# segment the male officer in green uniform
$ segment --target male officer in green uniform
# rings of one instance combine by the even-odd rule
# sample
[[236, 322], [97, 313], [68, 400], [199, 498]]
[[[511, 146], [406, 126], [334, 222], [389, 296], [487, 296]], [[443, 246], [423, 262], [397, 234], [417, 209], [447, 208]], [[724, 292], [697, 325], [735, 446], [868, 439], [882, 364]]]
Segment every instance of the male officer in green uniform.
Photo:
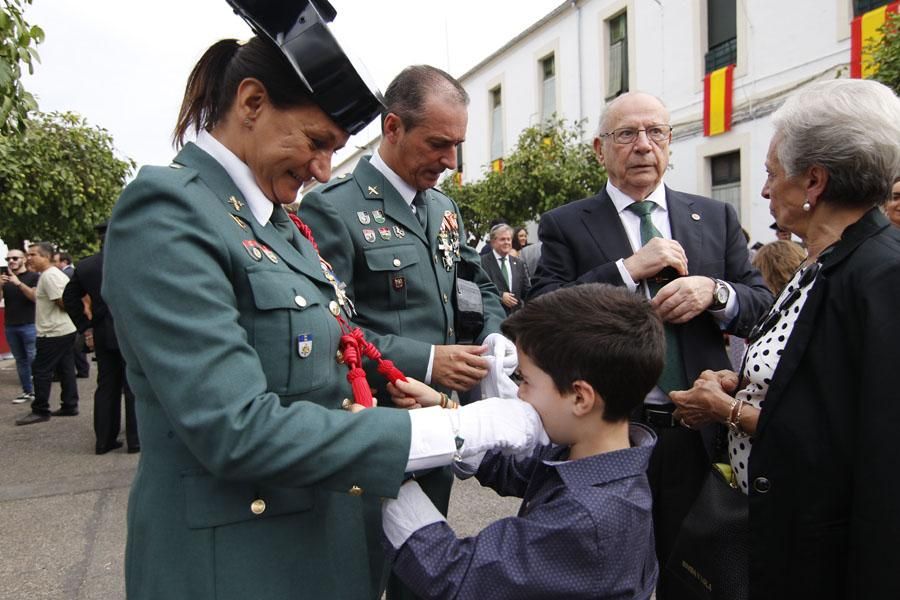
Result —
[[[455, 169], [457, 146], [465, 139], [468, 95], [452, 76], [434, 67], [421, 65], [405, 68], [386, 88], [381, 144], [373, 157], [361, 159], [353, 172], [304, 197], [299, 214], [316, 235], [322, 256], [330, 262], [338, 278], [345, 282], [357, 312], [354, 322], [381, 335], [379, 349], [408, 375], [433, 384], [437, 389], [462, 391], [473, 387], [487, 374], [486, 346], [456, 344], [454, 297], [458, 272], [466, 271], [479, 288], [484, 309], [484, 327], [473, 337], [476, 344], [509, 344], [497, 331], [505, 316], [496, 288], [484, 272], [478, 254], [464, 243], [466, 238], [459, 209], [451, 199], [432, 188], [446, 169]], [[442, 513], [446, 513], [452, 479], [446, 469], [418, 479]], [[371, 374], [369, 381], [377, 388], [382, 405], [388, 400], [383, 379]], [[395, 582], [388, 589], [389, 597], [398, 598]]]

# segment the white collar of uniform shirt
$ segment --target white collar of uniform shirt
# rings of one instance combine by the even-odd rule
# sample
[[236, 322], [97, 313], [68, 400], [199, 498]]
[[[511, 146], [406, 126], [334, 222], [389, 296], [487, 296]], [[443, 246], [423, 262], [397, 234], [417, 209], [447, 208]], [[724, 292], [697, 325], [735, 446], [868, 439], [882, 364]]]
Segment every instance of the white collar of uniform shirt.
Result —
[[201, 130], [197, 136], [195, 144], [215, 159], [226, 171], [240, 191], [248, 205], [255, 219], [261, 226], [265, 226], [269, 221], [274, 209], [274, 203], [263, 194], [256, 181], [249, 167], [225, 146], [205, 130]]

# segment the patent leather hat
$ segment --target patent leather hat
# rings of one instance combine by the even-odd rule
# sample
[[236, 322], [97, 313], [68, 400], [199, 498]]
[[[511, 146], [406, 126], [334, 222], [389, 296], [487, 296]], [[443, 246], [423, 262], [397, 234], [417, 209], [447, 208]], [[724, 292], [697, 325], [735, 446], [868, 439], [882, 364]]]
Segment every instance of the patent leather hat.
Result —
[[383, 97], [362, 66], [353, 63], [340, 46], [327, 25], [336, 15], [336, 11], [327, 0], [227, 0], [237, 14], [249, 24], [256, 34], [272, 41], [281, 49], [310, 93], [312, 99], [340, 126], [351, 134], [357, 134], [383, 111]]

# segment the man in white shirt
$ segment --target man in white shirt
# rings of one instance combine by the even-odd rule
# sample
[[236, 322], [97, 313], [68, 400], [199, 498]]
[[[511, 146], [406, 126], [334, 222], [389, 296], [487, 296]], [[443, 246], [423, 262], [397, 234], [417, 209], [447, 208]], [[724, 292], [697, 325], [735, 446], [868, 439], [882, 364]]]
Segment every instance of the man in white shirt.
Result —
[[[52, 416], [78, 416], [78, 394], [74, 362], [72, 352], [76, 329], [64, 308], [62, 297], [69, 278], [52, 263], [55, 248], [46, 241], [30, 245], [27, 252], [27, 264], [31, 270], [40, 274], [36, 288], [22, 286], [23, 293], [35, 299], [36, 353], [32, 368], [34, 384], [34, 399], [31, 404], [31, 412], [17, 419], [15, 425], [27, 425], [47, 421]], [[60, 376], [61, 392], [61, 408], [51, 413], [49, 403], [52, 375], [57, 368]]]

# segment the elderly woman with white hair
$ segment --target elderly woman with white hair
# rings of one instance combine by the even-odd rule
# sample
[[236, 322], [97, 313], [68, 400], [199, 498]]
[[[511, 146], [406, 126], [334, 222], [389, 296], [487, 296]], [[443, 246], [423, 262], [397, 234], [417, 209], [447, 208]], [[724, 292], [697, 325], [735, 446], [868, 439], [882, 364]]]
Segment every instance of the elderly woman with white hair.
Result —
[[766, 159], [767, 179], [762, 192], [777, 223], [805, 241], [809, 256], [753, 331], [740, 375], [727, 371], [703, 373], [690, 390], [671, 393], [679, 416], [690, 427], [717, 420], [729, 426], [729, 455], [742, 491], [750, 497], [750, 592], [753, 599], [795, 599], [900, 598], [900, 552], [896, 549], [900, 532], [900, 479], [895, 474], [900, 403], [895, 372], [900, 323], [895, 310], [900, 293], [900, 234], [879, 210], [900, 167], [900, 99], [888, 88], [874, 81], [834, 80], [808, 86], [792, 96], [773, 116], [774, 134]]

